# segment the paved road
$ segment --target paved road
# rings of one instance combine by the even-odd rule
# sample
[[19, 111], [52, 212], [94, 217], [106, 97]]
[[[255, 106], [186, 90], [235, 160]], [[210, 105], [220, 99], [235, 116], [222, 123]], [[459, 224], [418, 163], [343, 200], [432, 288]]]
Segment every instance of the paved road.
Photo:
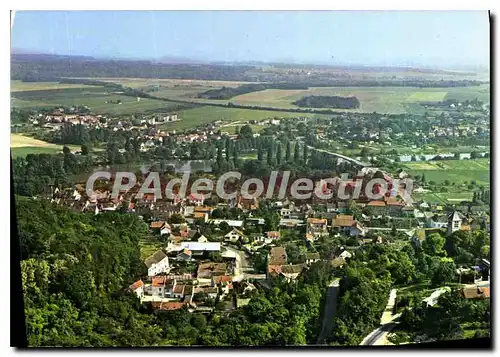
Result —
[[235, 248], [229, 245], [225, 245], [224, 247], [228, 250], [234, 252], [236, 255], [236, 261], [235, 274], [233, 275], [239, 275], [244, 273], [245, 272], [252, 271], [253, 269], [247, 258], [247, 253], [241, 250]]
[[384, 338], [386, 334], [392, 330], [396, 324], [395, 322], [391, 322], [386, 324], [382, 325], [371, 333], [362, 341], [361, 345], [381, 345]]
[[334, 319], [336, 314], [337, 306], [337, 299], [339, 287], [339, 279], [335, 279], [327, 288], [327, 293], [323, 315], [322, 328], [318, 338], [317, 344], [324, 344], [327, 337], [333, 333], [333, 327]]
[[[388, 333], [396, 326], [398, 322], [396, 320], [401, 316], [401, 312], [392, 316], [392, 310], [395, 302], [396, 294], [396, 289], [392, 289], [390, 295], [389, 300], [381, 319], [381, 324], [378, 328], [374, 330], [367, 336], [363, 340], [360, 345], [384, 345], [384, 341]], [[440, 295], [447, 291], [451, 289], [448, 287], [442, 287], [444, 288], [439, 288], [433, 291], [431, 295], [422, 300], [432, 305], [436, 303]]]
[[392, 313], [396, 298], [397, 294], [397, 289], [391, 289], [389, 297], [388, 302], [384, 311], [381, 318], [380, 326], [376, 329], [372, 331], [369, 335], [364, 338], [360, 345], [376, 345], [381, 344], [386, 335], [386, 334], [397, 324], [393, 322], [395, 318], [399, 317], [400, 314], [394, 315]]
[[342, 159], [349, 162], [353, 163], [359, 166], [366, 167], [371, 167], [372, 165], [368, 163], [365, 163], [350, 157], [337, 153], [328, 151], [323, 149], [319, 149], [308, 145], [308, 148], [314, 150], [321, 152], [323, 152]]
[[428, 306], [433, 306], [437, 303], [438, 299], [444, 292], [449, 291], [452, 289], [448, 287], [442, 287], [444, 288], [435, 289], [437, 290], [433, 291], [431, 295], [423, 300], [423, 302], [426, 302]]

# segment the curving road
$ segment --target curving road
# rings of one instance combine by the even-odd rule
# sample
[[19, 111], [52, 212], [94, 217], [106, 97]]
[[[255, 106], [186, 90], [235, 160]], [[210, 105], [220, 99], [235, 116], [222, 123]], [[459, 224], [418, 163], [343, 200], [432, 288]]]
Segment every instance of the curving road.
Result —
[[346, 156], [341, 154], [313, 147], [314, 146], [307, 145], [309, 149], [329, 154], [336, 157], [352, 163], [362, 167], [369, 167], [373, 166], [371, 164], [362, 162], [351, 157]]
[[392, 311], [394, 306], [397, 293], [397, 289], [391, 289], [389, 297], [388, 302], [384, 311], [381, 318], [380, 326], [376, 329], [372, 331], [369, 335], [364, 338], [360, 345], [377, 345], [382, 344], [382, 342], [387, 333], [392, 330], [396, 324], [394, 320], [400, 316], [400, 314], [393, 315]]

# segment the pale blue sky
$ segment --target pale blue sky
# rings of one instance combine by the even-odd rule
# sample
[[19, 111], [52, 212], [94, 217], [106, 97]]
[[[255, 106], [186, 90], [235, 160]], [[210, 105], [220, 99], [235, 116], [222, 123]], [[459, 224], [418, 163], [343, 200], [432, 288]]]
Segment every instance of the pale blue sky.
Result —
[[101, 57], [138, 58], [183, 57], [200, 60], [229, 61], [292, 61], [308, 63], [385, 65], [418, 65], [436, 67], [489, 66], [489, 20], [487, 11], [452, 12], [422, 11], [411, 12], [317, 11], [300, 12], [290, 11], [273, 12], [269, 11], [114, 11], [26, 12], [16, 12], [12, 36], [12, 48], [46, 53], [87, 55]]

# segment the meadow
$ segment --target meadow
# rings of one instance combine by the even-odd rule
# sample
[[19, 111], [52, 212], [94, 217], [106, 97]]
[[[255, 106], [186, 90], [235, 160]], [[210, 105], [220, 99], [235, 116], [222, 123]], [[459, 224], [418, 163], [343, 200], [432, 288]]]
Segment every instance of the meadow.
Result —
[[[127, 114], [144, 113], [158, 110], [173, 111], [179, 108], [179, 104], [150, 99], [142, 98], [139, 101], [134, 97], [122, 95], [118, 93], [109, 92], [106, 88], [94, 86], [85, 86], [60, 89], [29, 90], [14, 92], [11, 93], [11, 106], [17, 108], [32, 108], [43, 107], [66, 106], [87, 105], [93, 112], [101, 114], [116, 114], [114, 115]], [[122, 104], [110, 103], [121, 100]]]
[[[20, 157], [24, 157], [29, 154], [37, 154], [44, 153], [51, 154], [62, 153], [63, 146], [55, 144], [50, 143], [30, 137], [19, 134], [15, 134], [11, 133], [11, 152], [13, 158]], [[80, 150], [80, 146], [71, 145], [67, 146], [73, 151]]]
[[87, 86], [83, 84], [62, 83], [56, 82], [24, 82], [20, 80], [11, 80], [10, 84], [11, 86], [10, 90], [13, 92], [33, 91], [42, 90], [51, 90], [64, 89], [75, 88], [96, 87], [94, 86]]
[[490, 182], [490, 159], [477, 159], [473, 160], [444, 160], [436, 161], [414, 162], [410, 162], [403, 164], [411, 175], [420, 175], [425, 174], [426, 182], [433, 181], [439, 184], [444, 182], [446, 180], [460, 184], [464, 183], [466, 181], [470, 183], [472, 179], [475, 180], [477, 184], [482, 185], [489, 186]]
[[236, 104], [247, 105], [255, 105], [270, 106], [282, 108], [298, 108], [293, 102], [305, 96], [313, 95], [334, 96], [356, 96], [360, 102], [360, 108], [350, 111], [359, 112], [366, 112], [393, 113], [416, 112], [421, 113], [425, 112], [425, 108], [418, 103], [425, 102], [437, 102], [449, 99], [463, 100], [467, 99], [472, 100], [476, 98], [485, 102], [489, 102], [489, 86], [479, 86], [477, 87], [429, 88], [404, 87], [312, 87], [307, 90], [291, 90], [269, 89], [262, 91], [249, 93], [234, 97], [230, 101]]
[[[189, 101], [195, 103], [213, 103], [224, 104], [231, 103], [243, 105], [264, 106], [287, 109], [298, 108], [293, 102], [307, 95], [356, 96], [360, 101], [360, 109], [349, 110], [354, 112], [407, 113], [423, 114], [427, 109], [418, 103], [429, 102], [437, 102], [449, 99], [462, 100], [472, 100], [476, 98], [489, 103], [489, 85], [474, 87], [428, 88], [406, 87], [312, 87], [306, 90], [289, 90], [271, 89], [239, 95], [228, 100], [213, 100], [197, 98], [198, 94], [207, 90], [224, 87], [235, 87], [245, 82], [194, 80], [127, 78], [98, 78], [98, 80], [111, 82], [145, 91], [154, 96], [161, 98]], [[103, 87], [77, 84], [61, 84], [54, 82], [31, 82], [11, 81], [12, 91], [12, 107], [23, 108], [50, 107], [60, 105], [64, 106], [87, 105], [96, 113], [109, 114], [127, 114], [142, 113], [159, 110], [172, 111], [180, 109], [182, 104], [142, 98], [138, 103], [137, 98], [122, 95], [118, 92], [113, 92]], [[213, 116], [222, 109], [205, 107], [207, 117]], [[121, 100], [123, 104], [111, 104], [105, 102]]]

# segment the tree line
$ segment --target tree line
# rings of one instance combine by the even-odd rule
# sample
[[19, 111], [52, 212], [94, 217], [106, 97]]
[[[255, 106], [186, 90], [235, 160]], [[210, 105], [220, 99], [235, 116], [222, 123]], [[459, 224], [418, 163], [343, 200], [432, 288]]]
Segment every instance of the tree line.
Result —
[[357, 97], [353, 96], [352, 97], [330, 96], [316, 96], [305, 96], [298, 100], [293, 103], [299, 107], [318, 108], [325, 108], [348, 109], [356, 109], [360, 107], [360, 103]]

